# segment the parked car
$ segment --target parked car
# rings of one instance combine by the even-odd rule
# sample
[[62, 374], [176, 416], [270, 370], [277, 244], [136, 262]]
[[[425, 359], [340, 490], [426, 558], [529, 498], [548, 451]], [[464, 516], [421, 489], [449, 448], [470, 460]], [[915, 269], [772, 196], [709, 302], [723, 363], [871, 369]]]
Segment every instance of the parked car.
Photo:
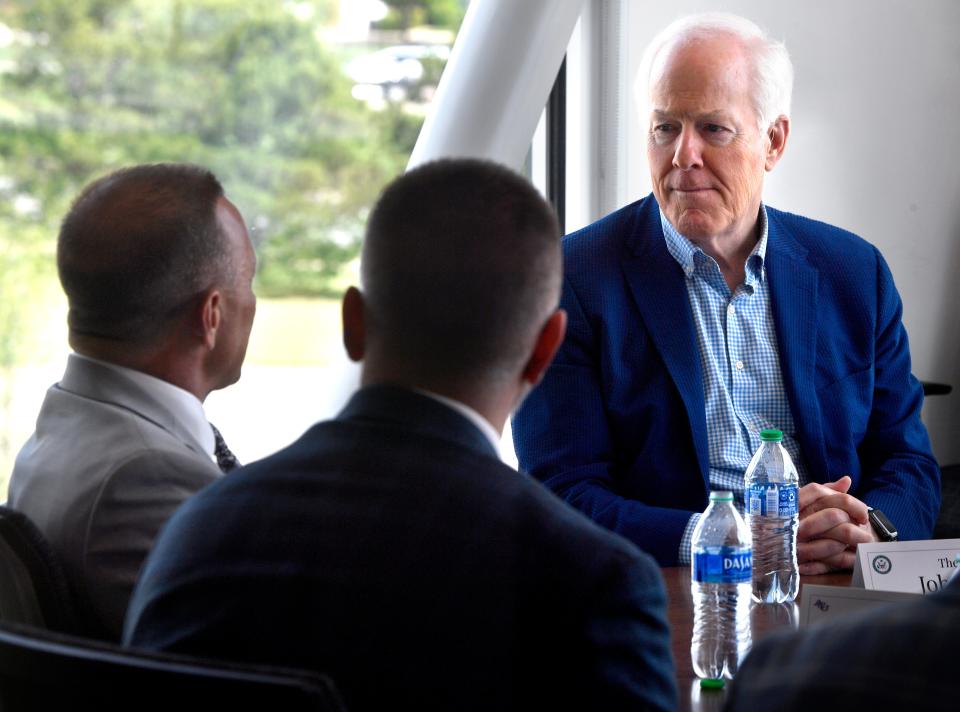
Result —
[[345, 65], [345, 72], [355, 83], [353, 94], [357, 99], [385, 99], [397, 101], [413, 98], [428, 73], [428, 64], [433, 63], [443, 64], [449, 58], [450, 48], [445, 45], [398, 45], [384, 48], [370, 54], [363, 55], [352, 60]]

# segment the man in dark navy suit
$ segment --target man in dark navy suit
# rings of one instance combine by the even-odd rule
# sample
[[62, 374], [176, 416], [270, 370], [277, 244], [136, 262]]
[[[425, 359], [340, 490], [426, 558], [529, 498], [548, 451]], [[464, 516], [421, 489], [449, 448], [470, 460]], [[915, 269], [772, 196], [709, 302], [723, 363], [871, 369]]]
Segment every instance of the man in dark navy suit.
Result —
[[382, 195], [369, 220], [362, 256], [362, 291], [351, 287], [343, 300], [343, 338], [350, 357], [363, 361], [362, 387], [336, 419], [316, 425], [287, 449], [238, 471], [190, 500], [171, 521], [150, 557], [129, 609], [124, 639], [135, 646], [319, 669], [335, 678], [351, 710], [673, 709], [676, 703], [663, 584], [654, 560], [565, 505], [538, 483], [499, 461], [496, 447], [505, 419], [543, 373], [564, 335], [566, 315], [557, 308], [561, 281], [559, 231], [553, 212], [526, 180], [495, 164], [468, 159], [429, 163], [396, 180]]
[[727, 712], [804, 712], [815, 709], [840, 710], [909, 710], [913, 712], [937, 712], [951, 707], [956, 694], [956, 663], [955, 652], [960, 631], [960, 577], [954, 576], [941, 592], [920, 597], [916, 601], [883, 606], [832, 624], [812, 626], [799, 632], [780, 633], [764, 639], [751, 651], [734, 680], [726, 706]]

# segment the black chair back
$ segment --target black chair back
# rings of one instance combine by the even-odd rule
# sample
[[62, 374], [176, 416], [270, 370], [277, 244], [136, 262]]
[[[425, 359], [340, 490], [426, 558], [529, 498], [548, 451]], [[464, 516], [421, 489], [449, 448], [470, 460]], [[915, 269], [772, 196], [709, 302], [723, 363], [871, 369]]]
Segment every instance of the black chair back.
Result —
[[244, 710], [323, 711], [344, 712], [345, 708], [333, 683], [325, 676], [312, 672], [252, 665], [217, 662], [184, 656], [135, 651], [112, 644], [8, 624], [0, 625], [0, 709], [4, 712], [30, 712], [44, 710], [139, 710], [174, 712], [196, 709], [239, 711]]
[[18, 623], [68, 633], [78, 632], [78, 618], [65, 575], [52, 549], [38, 528], [22, 513], [0, 504], [0, 621]]

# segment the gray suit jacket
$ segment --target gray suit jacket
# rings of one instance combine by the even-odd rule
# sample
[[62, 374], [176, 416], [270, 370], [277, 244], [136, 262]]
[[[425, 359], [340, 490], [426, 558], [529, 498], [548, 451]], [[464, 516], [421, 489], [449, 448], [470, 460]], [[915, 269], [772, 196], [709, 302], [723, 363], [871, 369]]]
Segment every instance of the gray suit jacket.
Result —
[[38, 525], [60, 557], [91, 632], [119, 640], [126, 607], [142, 563], [162, 525], [185, 499], [221, 474], [215, 463], [174, 415], [131, 380], [117, 372], [86, 360], [70, 357], [62, 382], [51, 387], [43, 402], [34, 433], [17, 456], [9, 490], [9, 505], [25, 514]]

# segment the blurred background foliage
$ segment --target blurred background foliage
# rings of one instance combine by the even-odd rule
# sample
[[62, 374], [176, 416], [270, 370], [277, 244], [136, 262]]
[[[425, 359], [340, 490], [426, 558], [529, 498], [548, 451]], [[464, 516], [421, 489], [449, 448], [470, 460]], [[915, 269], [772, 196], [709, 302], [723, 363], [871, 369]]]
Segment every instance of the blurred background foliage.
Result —
[[[376, 111], [351, 96], [351, 82], [341, 67], [354, 48], [325, 44], [321, 31], [337, 18], [338, 1], [286, 2], [275, 0], [37, 0], [0, 2], [0, 22], [5, 26], [0, 49], [0, 234], [4, 250], [51, 255], [58, 222], [75, 194], [88, 180], [125, 164], [158, 161], [192, 161], [212, 168], [247, 218], [260, 257], [259, 292], [264, 297], [333, 295], [342, 266], [355, 257], [366, 212], [384, 183], [404, 168], [423, 118], [397, 104]], [[391, 1], [385, 22], [398, 29], [428, 22], [457, 28], [464, 12], [461, 0]]]
[[[184, 160], [212, 168], [246, 218], [259, 258], [256, 291], [261, 298], [300, 300], [340, 296], [346, 267], [356, 259], [366, 215], [382, 186], [403, 169], [420, 129], [429, 92], [411, 92], [411, 98], [374, 105], [356, 98], [344, 67], [352, 59], [390, 44], [410, 44], [412, 27], [432, 24], [431, 36], [452, 39], [465, 13], [465, 0], [87, 0], [0, 0], [0, 416], [0, 459], [21, 443], [9, 443], [10, 391], [16, 367], [42, 358], [44, 323], [61, 297], [53, 263], [57, 229], [74, 196], [92, 179], [127, 164]], [[378, 6], [381, 18], [364, 37], [338, 41], [337, 24], [361, 2]], [[421, 82], [438, 82], [443, 61], [426, 59]]]

